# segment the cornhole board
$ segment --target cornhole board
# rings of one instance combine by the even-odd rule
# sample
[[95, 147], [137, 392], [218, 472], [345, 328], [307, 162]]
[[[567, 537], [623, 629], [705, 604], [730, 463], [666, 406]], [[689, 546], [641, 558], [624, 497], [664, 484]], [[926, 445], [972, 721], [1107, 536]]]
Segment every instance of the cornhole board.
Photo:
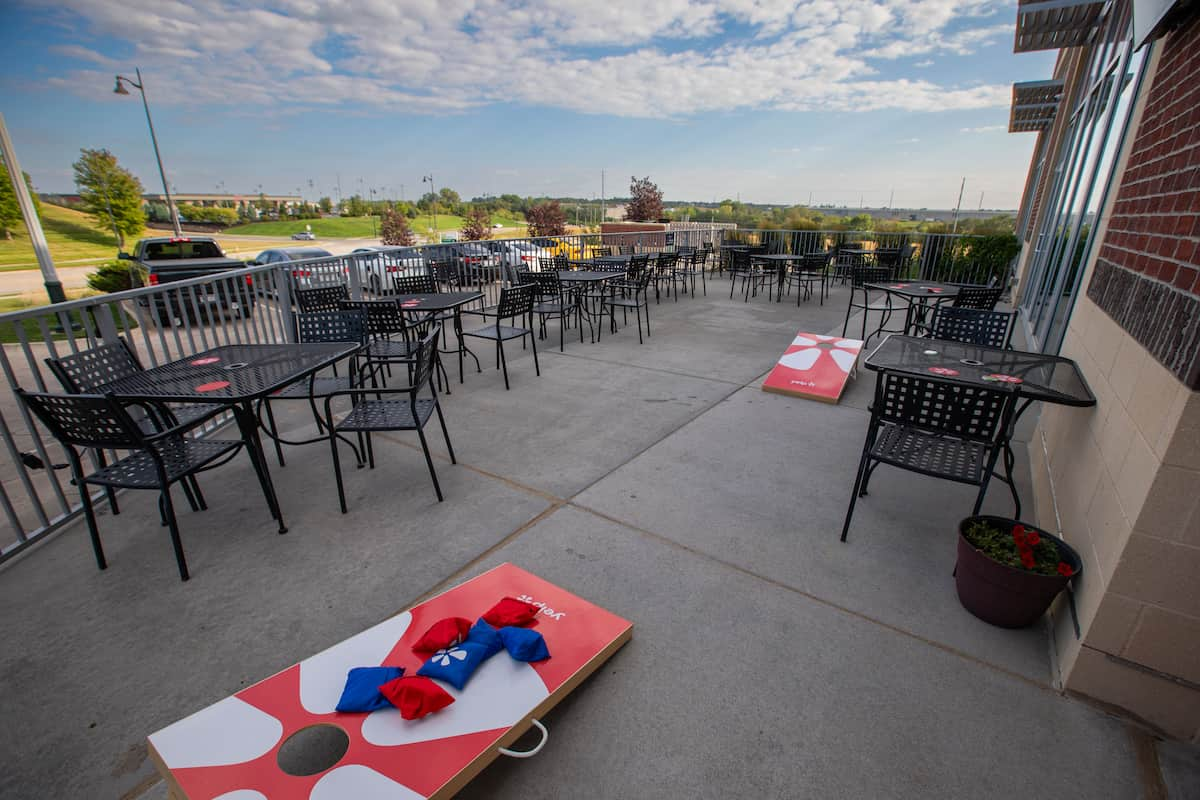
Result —
[[763, 391], [817, 400], [830, 403], [838, 403], [848, 380], [855, 370], [864, 342], [860, 340], [814, 334], [800, 331], [761, 385]]
[[[182, 800], [406, 800], [451, 797], [541, 717], [562, 700], [631, 638], [633, 624], [507, 562], [148, 736], [149, 750], [173, 797]], [[438, 684], [456, 698], [453, 704], [420, 720], [406, 721], [392, 708], [359, 715], [335, 711], [349, 669], [359, 666], [403, 666], [413, 676], [425, 660], [413, 654], [412, 646], [435, 621], [455, 615], [475, 620], [506, 595], [539, 605], [536, 628], [544, 637], [552, 657], [536, 664], [518, 662], [502, 652], [485, 661], [461, 692], [442, 682]], [[346, 733], [350, 745], [338, 762], [315, 774], [300, 777], [284, 773], [276, 759], [281, 746], [296, 732], [318, 725], [334, 725]]]

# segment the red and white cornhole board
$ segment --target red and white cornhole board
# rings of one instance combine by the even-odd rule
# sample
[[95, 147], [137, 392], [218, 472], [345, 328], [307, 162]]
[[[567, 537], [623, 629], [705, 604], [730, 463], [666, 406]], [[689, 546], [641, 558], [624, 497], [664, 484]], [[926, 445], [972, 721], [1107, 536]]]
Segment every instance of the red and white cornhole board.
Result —
[[763, 391], [814, 399], [832, 403], [837, 403], [853, 370], [864, 343], [859, 340], [799, 332], [762, 384]]
[[[503, 564], [149, 736], [149, 751], [175, 797], [196, 800], [408, 800], [451, 797], [529, 727], [530, 720], [544, 715], [631, 638], [633, 624], [511, 564]], [[335, 712], [349, 668], [376, 665], [403, 666], [413, 676], [423, 662], [410, 648], [433, 622], [455, 615], [474, 620], [506, 595], [540, 605], [536, 629], [543, 634], [552, 657], [540, 663], [519, 663], [502, 652], [485, 661], [461, 692], [444, 683], [438, 683], [456, 698], [452, 705], [420, 720], [407, 721], [393, 708], [362, 714]], [[315, 775], [293, 776], [280, 770], [276, 757], [282, 744], [297, 731], [323, 723], [339, 727], [349, 736], [349, 749], [335, 765]]]

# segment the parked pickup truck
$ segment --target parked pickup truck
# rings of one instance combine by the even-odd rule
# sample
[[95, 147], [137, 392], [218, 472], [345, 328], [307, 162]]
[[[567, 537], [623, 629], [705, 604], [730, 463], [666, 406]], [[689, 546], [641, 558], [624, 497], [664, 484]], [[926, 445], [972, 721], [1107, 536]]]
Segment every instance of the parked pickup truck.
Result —
[[[211, 276], [247, 265], [242, 261], [227, 257], [216, 241], [209, 237], [157, 237], [138, 240], [132, 254], [120, 252], [119, 259], [137, 261], [145, 283], [150, 286], [158, 286], [195, 277]], [[153, 314], [161, 326], [177, 324], [183, 319], [196, 320], [197, 312], [202, 320], [249, 316], [255, 301], [245, 282], [225, 280], [194, 287], [191, 291], [165, 292], [148, 297], [139, 298], [139, 304], [149, 308], [153, 302]]]

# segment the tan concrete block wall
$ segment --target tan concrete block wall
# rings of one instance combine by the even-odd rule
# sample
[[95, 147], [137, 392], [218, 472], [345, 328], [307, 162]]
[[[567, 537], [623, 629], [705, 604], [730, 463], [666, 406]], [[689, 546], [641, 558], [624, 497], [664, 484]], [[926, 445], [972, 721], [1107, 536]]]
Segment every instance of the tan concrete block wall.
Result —
[[1053, 612], [1055, 646], [1060, 678], [1067, 688], [1121, 706], [1172, 735], [1200, 743], [1200, 641], [1200, 395], [1183, 384], [1086, 297], [1080, 297], [1068, 328], [1062, 353], [1078, 362], [1099, 402], [1091, 409], [1046, 406], [1033, 442], [1032, 466], [1039, 525], [1056, 530], [1082, 554], [1086, 566], [1074, 589], [1082, 638], [1076, 640], [1067, 603], [1059, 602]]

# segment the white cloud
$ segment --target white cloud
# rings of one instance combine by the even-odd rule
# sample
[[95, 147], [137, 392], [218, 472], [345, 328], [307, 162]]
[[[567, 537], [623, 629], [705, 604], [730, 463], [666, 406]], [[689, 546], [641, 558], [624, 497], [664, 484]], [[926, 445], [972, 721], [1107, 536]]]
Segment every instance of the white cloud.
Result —
[[[873, 62], [938, 52], [965, 54], [1013, 27], [987, 19], [1003, 4], [996, 0], [609, 0], [277, 0], [270, 9], [247, 7], [236, 0], [216, 0], [192, 6], [181, 0], [73, 0], [68, 11], [57, 12], [66, 27], [77, 32], [78, 42], [56, 48], [56, 53], [91, 66], [64, 69], [47, 82], [95, 98], [112, 77], [100, 72], [114, 67], [97, 43], [118, 41], [133, 49], [128, 61], [143, 66], [156, 102], [283, 110], [367, 108], [415, 113], [446, 113], [494, 103], [518, 103], [621, 116], [678, 118], [713, 110], [751, 109], [851, 111], [894, 108], [922, 111], [999, 107], [1009, 102], [1009, 86], [964, 86], [925, 79], [877, 78]], [[722, 33], [734, 29], [751, 34], [721, 39]]]
[[984, 125], [986, 126], [970, 127], [964, 127], [960, 129], [960, 133], [974, 134], [978, 134], [1007, 131], [1007, 125]]

